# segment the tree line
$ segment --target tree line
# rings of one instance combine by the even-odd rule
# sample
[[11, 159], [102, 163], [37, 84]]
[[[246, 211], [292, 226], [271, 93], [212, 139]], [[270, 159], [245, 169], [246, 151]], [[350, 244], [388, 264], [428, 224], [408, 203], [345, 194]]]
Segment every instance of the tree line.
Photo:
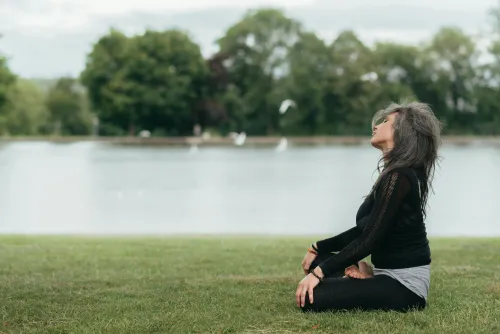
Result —
[[[445, 125], [445, 134], [471, 134], [492, 135], [500, 133], [500, 7], [491, 10], [491, 31], [488, 35], [490, 44], [487, 50], [480, 50], [476, 38], [455, 27], [443, 27], [426, 42], [416, 45], [380, 42], [368, 47], [350, 30], [342, 32], [329, 44], [278, 9], [250, 10], [217, 41], [220, 50], [205, 60], [199, 47], [186, 32], [179, 30], [154, 31], [150, 29], [139, 35], [128, 36], [114, 28], [96, 41], [87, 57], [85, 68], [78, 78], [61, 78], [45, 92], [32, 82], [18, 77], [10, 71], [5, 58], [0, 58], [0, 135], [89, 135], [98, 125], [98, 134], [104, 136], [136, 135], [142, 130], [148, 130], [155, 136], [177, 136], [192, 135], [195, 125], [214, 134], [225, 135], [230, 132], [245, 132], [250, 135], [369, 135], [372, 114], [392, 101], [417, 99], [430, 104], [438, 117]], [[285, 114], [279, 112], [281, 102], [288, 99], [294, 102]]]

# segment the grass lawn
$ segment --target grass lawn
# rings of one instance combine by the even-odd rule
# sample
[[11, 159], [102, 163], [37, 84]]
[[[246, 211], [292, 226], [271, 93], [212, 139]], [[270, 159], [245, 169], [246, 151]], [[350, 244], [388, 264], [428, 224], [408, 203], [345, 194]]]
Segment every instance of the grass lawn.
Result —
[[431, 239], [431, 246], [433, 259], [429, 307], [423, 311], [403, 314], [394, 312], [344, 312], [316, 314], [302, 313], [295, 304], [294, 294], [298, 283], [303, 277], [299, 265], [312, 238], [204, 237], [163, 238], [38, 236], [34, 237], [12, 236], [0, 236], [0, 333], [72, 333], [76, 332], [149, 333], [464, 333], [500, 333], [500, 239]]

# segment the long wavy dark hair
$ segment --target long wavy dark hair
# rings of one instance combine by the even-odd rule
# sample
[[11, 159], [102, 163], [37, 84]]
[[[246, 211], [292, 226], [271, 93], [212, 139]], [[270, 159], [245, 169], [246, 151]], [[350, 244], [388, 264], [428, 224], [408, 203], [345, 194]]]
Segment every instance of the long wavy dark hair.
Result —
[[393, 124], [394, 130], [394, 147], [389, 151], [382, 155], [378, 163], [377, 170], [380, 174], [375, 183], [373, 190], [381, 178], [395, 168], [404, 167], [412, 168], [417, 171], [420, 186], [421, 202], [421, 209], [424, 217], [426, 216], [426, 212], [429, 190], [433, 191], [433, 185], [434, 175], [436, 167], [439, 163], [438, 148], [441, 144], [441, 137], [442, 123], [437, 119], [429, 105], [419, 102], [408, 102], [399, 104], [392, 103], [386, 108], [377, 112], [372, 119], [372, 128], [390, 114], [397, 113]]

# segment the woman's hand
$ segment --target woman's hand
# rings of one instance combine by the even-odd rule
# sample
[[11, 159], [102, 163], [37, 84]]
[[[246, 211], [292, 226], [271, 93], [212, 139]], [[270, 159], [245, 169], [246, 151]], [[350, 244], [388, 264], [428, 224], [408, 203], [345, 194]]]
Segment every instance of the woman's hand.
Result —
[[301, 264], [305, 274], [308, 274], [309, 272], [310, 266], [317, 256], [317, 254], [315, 254], [309, 251], [307, 251], [305, 256]]
[[[319, 284], [320, 280], [312, 274], [309, 274], [302, 279], [301, 283], [300, 281], [296, 293], [296, 299], [298, 307], [304, 307], [305, 303], [305, 299], [306, 293], [308, 293], [310, 302], [312, 305], [314, 300], [313, 295], [313, 289]], [[322, 278], [322, 271], [321, 276], [317, 275]], [[315, 269], [315, 273], [317, 273]]]

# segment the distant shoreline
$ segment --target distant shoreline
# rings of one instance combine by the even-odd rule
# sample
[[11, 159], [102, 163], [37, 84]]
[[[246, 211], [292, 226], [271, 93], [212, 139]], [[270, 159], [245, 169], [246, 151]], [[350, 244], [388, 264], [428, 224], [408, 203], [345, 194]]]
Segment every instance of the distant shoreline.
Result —
[[[212, 137], [208, 139], [204, 139], [197, 137], [152, 137], [148, 138], [132, 137], [103, 137], [81, 136], [27, 136], [23, 137], [0, 137], [0, 143], [21, 142], [32, 142], [37, 141], [59, 143], [90, 142], [98, 142], [125, 145], [182, 145], [225, 146], [234, 146], [233, 139], [226, 137]], [[294, 145], [360, 145], [369, 143], [371, 137], [363, 136], [291, 136], [286, 138], [289, 144]], [[442, 144], [466, 145], [480, 143], [491, 144], [500, 144], [500, 136], [442, 136]], [[245, 145], [258, 146], [277, 145], [280, 141], [282, 137], [270, 136], [248, 136], [245, 141]]]

